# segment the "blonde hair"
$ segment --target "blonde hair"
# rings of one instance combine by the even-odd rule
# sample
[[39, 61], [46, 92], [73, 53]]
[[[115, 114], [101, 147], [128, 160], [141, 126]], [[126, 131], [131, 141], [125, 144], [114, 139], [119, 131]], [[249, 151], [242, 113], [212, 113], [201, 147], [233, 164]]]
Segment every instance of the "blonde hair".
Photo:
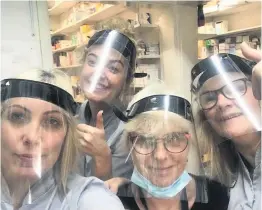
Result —
[[210, 161], [208, 165], [210, 168], [210, 175], [209, 173], [210, 178], [218, 181], [223, 184], [227, 186], [231, 186], [235, 178], [237, 168], [235, 167], [238, 162], [237, 153], [233, 143], [229, 141], [217, 134], [208, 122], [202, 110], [197, 102], [196, 95], [192, 99], [193, 114], [194, 118], [197, 138], [199, 139], [200, 153], [202, 156], [206, 154], [210, 154]]
[[[128, 139], [128, 133], [134, 132], [141, 133], [149, 133], [155, 135], [166, 126], [173, 126], [170, 128], [174, 129], [174, 132], [179, 132], [183, 131], [187, 132], [192, 136], [189, 142], [190, 150], [188, 156], [188, 160], [187, 171], [193, 174], [198, 175], [204, 174], [201, 165], [199, 154], [199, 149], [197, 140], [195, 137], [195, 131], [192, 123], [188, 120], [177, 114], [170, 112], [166, 113], [166, 111], [162, 110], [152, 111], [144, 112], [136, 116], [127, 123], [125, 125], [123, 138]], [[143, 98], [154, 95], [168, 95], [179, 96], [176, 94], [163, 83], [160, 81], [148, 86], [136, 94], [133, 99], [128, 106], [129, 108], [135, 103]], [[126, 147], [130, 149], [131, 147], [131, 142], [127, 141]], [[195, 167], [197, 163], [200, 167]], [[174, 122], [180, 122], [175, 124]]]
[[[75, 163], [77, 156], [77, 148], [75, 144], [76, 140], [76, 122], [74, 116], [61, 108], [62, 113], [66, 119], [67, 125], [67, 131], [65, 139], [58, 159], [53, 167], [55, 171], [55, 178], [58, 185], [58, 189], [59, 189], [61, 193], [66, 193], [68, 176], [75, 167]], [[69, 77], [63, 72], [59, 70], [54, 70], [48, 71], [37, 69], [24, 72], [16, 77], [14, 78], [19, 79], [30, 80], [40, 82], [42, 82], [56, 86], [66, 91], [73, 97], [73, 92]]]

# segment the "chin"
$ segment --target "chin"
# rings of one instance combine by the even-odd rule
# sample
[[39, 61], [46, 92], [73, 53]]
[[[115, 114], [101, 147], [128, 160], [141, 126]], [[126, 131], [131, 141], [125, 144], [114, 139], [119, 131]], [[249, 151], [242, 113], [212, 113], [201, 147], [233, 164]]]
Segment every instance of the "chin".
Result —
[[16, 173], [21, 179], [34, 180], [41, 178], [43, 172], [39, 171], [38, 172], [32, 168], [20, 168], [16, 170]]
[[100, 95], [102, 94], [92, 93], [93, 94], [89, 93], [85, 93], [86, 98], [91, 101], [98, 102], [105, 101], [106, 100], [106, 96]]
[[221, 136], [231, 139], [232, 139], [249, 134], [257, 131], [256, 130], [252, 125], [249, 125], [243, 122], [240, 122], [236, 125], [228, 125], [225, 129], [221, 129], [221, 131], [219, 132]]
[[169, 178], [165, 178], [161, 177], [163, 178], [157, 178], [159, 179], [152, 180], [152, 184], [153, 184], [158, 187], [164, 188], [169, 186], [175, 182], [175, 180]]

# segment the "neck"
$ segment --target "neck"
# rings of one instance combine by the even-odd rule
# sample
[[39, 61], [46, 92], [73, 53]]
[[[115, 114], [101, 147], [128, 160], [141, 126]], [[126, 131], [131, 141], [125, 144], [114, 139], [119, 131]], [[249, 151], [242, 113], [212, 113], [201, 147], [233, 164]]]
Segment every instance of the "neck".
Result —
[[171, 199], [167, 199], [151, 198], [147, 198], [146, 201], [147, 205], [149, 210], [180, 210], [180, 199], [175, 198]]
[[91, 110], [92, 119], [96, 119], [97, 115], [100, 110], [106, 111], [110, 109], [109, 105], [104, 102], [99, 102], [89, 101], [90, 110]]
[[33, 183], [34, 182], [27, 180], [29, 179], [23, 179], [16, 177], [15, 177], [8, 175], [3, 174], [4, 180], [5, 180], [8, 187], [8, 188], [14, 209], [19, 209], [22, 205], [25, 198], [29, 191], [30, 187]]
[[240, 152], [249, 163], [253, 166], [255, 166], [255, 158], [256, 152], [261, 142], [261, 133], [259, 132], [255, 132], [236, 138], [234, 142], [236, 148], [238, 152]]

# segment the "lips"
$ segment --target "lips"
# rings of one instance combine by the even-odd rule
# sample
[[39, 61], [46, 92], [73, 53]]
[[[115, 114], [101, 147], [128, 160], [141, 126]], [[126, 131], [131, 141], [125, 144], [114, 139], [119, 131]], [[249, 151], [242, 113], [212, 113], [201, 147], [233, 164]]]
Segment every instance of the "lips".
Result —
[[34, 162], [35, 163], [42, 160], [45, 156], [43, 154], [42, 156], [29, 154], [22, 154], [20, 155], [16, 154], [16, 155], [20, 161], [21, 166], [26, 167], [32, 167], [34, 166]]
[[223, 117], [223, 115], [219, 117], [218, 118], [219, 121], [226, 121], [230, 120], [234, 118], [236, 118], [242, 115], [242, 113], [232, 113], [234, 114], [224, 115]]
[[151, 172], [156, 175], [159, 176], [166, 176], [170, 174], [170, 171], [174, 168], [172, 167], [161, 167], [157, 168], [151, 168]]

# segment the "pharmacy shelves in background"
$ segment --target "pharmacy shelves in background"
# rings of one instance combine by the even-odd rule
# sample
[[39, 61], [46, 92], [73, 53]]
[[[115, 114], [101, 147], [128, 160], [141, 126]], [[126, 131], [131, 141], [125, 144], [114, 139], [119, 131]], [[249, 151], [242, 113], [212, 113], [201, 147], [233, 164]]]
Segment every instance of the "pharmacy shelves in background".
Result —
[[198, 34], [198, 38], [199, 40], [214, 39], [228, 37], [234, 35], [242, 35], [250, 33], [254, 33], [261, 34], [261, 25], [257, 26], [251, 27], [235, 30], [229, 31], [223, 34], [216, 35], [214, 34]]
[[156, 29], [159, 29], [158, 25], [152, 24], [138, 24], [134, 26], [134, 31], [137, 32], [141, 32], [148, 31]]
[[137, 57], [137, 59], [160, 59], [160, 55], [145, 55]]
[[257, 7], [261, 7], [261, 5], [260, 1], [254, 2], [256, 1], [251, 2], [247, 2], [246, 0], [246, 2], [230, 6], [223, 6], [225, 7], [221, 9], [217, 9], [219, 8], [218, 6], [216, 11], [208, 13], [205, 13], [205, 17], [208, 18], [214, 18], [214, 17], [230, 15], [246, 11], [252, 11], [253, 8]]
[[52, 8], [48, 9], [48, 12], [50, 16], [56, 16], [60, 15], [65, 12], [79, 2], [80, 1], [68, 1], [62, 0], [64, 1], [61, 1], [55, 4]]
[[60, 48], [52, 51], [54, 53], [65, 52], [74, 50], [74, 49], [79, 46], [75, 45], [71, 45], [73, 46], [69, 46], [64, 48]]
[[62, 67], [61, 66], [59, 67], [55, 67], [55, 69], [66, 70], [70, 69], [79, 68], [83, 66], [81, 64], [77, 64], [77, 65], [66, 66]]
[[101, 21], [116, 15], [126, 10], [125, 4], [123, 3], [118, 3], [120, 4], [112, 5], [106, 5], [99, 11], [92, 14], [87, 17], [80, 20], [75, 23], [59, 29], [51, 33], [52, 36], [57, 35], [62, 35], [74, 32], [80, 29], [79, 28], [79, 27], [85, 24], [93, 24], [96, 22]]

